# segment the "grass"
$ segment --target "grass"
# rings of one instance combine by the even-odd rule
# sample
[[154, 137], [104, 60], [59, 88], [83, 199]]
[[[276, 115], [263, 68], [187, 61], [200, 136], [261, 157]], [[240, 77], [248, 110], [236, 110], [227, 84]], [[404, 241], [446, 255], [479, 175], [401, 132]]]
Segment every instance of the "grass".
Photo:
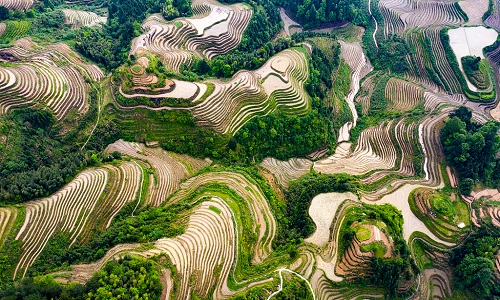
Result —
[[380, 242], [374, 242], [369, 244], [361, 246], [361, 251], [366, 252], [373, 252], [376, 258], [383, 258], [385, 254], [387, 251], [386, 247]]
[[370, 238], [371, 234], [370, 230], [367, 228], [363, 226], [359, 226], [354, 229], [355, 231], [356, 236], [358, 239], [358, 240], [362, 242], [367, 240]]
[[181, 27], [182, 25], [183, 24], [179, 21], [175, 21], [177, 22], [174, 22], [174, 26], [177, 28]]
[[432, 197], [430, 200], [431, 207], [437, 211], [437, 213], [438, 213], [452, 219], [456, 214], [454, 207], [449, 198], [445, 195], [439, 195]]
[[2, 35], [2, 39], [15, 39], [19, 38], [23, 36], [27, 33], [30, 28], [31, 24], [29, 21], [7, 21], [6, 23], [5, 21], [6, 27], [6, 28], [3, 34]]
[[429, 268], [433, 268], [434, 266], [431, 258], [426, 254], [425, 249], [430, 247], [425, 244], [419, 240], [417, 240], [413, 242], [413, 252], [416, 263], [420, 270], [423, 270]]
[[462, 222], [464, 223], [466, 227], [469, 227], [471, 223], [470, 218], [469, 210], [466, 204], [462, 201], [457, 199], [453, 203], [453, 204], [458, 220], [459, 223]]
[[220, 209], [216, 207], [211, 205], [210, 207], [209, 205], [209, 208], [212, 212], [213, 211], [218, 214], [221, 214], [221, 210]]
[[141, 71], [141, 67], [139, 65], [135, 65], [132, 67], [132, 71], [136, 73], [140, 72]]

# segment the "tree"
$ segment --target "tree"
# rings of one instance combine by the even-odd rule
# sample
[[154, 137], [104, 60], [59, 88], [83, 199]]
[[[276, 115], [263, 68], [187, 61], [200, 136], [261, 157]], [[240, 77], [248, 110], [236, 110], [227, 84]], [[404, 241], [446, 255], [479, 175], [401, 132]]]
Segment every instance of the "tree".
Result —
[[484, 257], [476, 257], [472, 254], [468, 254], [456, 268], [457, 282], [460, 288], [472, 290], [477, 296], [483, 298], [490, 295], [490, 281], [492, 277], [494, 269], [494, 265], [492, 261]]
[[5, 20], [9, 18], [9, 10], [5, 7], [4, 6], [0, 6], [0, 21], [1, 21]]

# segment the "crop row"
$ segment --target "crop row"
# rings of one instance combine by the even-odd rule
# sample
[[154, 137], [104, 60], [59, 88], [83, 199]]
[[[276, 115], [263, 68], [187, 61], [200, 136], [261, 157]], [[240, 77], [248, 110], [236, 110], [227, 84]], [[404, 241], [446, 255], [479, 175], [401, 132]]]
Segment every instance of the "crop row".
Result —
[[2, 6], [7, 8], [10, 10], [26, 10], [32, 7], [34, 3], [34, 0], [0, 0], [0, 6]]
[[[257, 115], [265, 115], [277, 109], [288, 114], [300, 114], [306, 112], [309, 108], [308, 97], [304, 89], [304, 85], [309, 75], [307, 61], [304, 54], [296, 50], [285, 50], [272, 58], [261, 68], [255, 71], [240, 71], [227, 83], [215, 81], [215, 88], [210, 96], [192, 110], [194, 117], [199, 120], [199, 125], [210, 127], [220, 132], [227, 133], [234, 133], [253, 117]], [[277, 72], [275, 68], [280, 68]]]
[[160, 15], [151, 15], [142, 26], [146, 33], [133, 40], [131, 54], [139, 57], [146, 51], [158, 54], [167, 68], [172, 70], [179, 71], [181, 65], [190, 63], [194, 56], [210, 59], [219, 54], [224, 54], [235, 48], [240, 42], [244, 31], [249, 23], [252, 11], [246, 7], [238, 4], [229, 6], [211, 3], [193, 4], [197, 12], [204, 15], [208, 5], [211, 14], [200, 19], [200, 15], [195, 16], [199, 18], [176, 19], [172, 22], [168, 22]]
[[298, 158], [293, 158], [287, 161], [281, 161], [274, 158], [265, 158], [260, 165], [271, 173], [276, 177], [277, 181], [282, 187], [287, 188], [290, 181], [298, 179], [304, 175], [309, 173], [312, 165], [312, 163], [310, 160]]
[[387, 83], [385, 90], [385, 95], [386, 99], [390, 102], [391, 109], [398, 111], [408, 111], [412, 109], [422, 102], [424, 89], [417, 85], [401, 79], [391, 78]]
[[12, 62], [10, 66], [0, 67], [0, 113], [6, 113], [10, 108], [29, 106], [38, 103], [43, 103], [53, 110], [57, 118], [62, 119], [73, 107], [81, 112], [85, 110], [90, 87], [85, 83], [84, 77], [99, 81], [104, 75], [97, 66], [86, 65], [67, 45], [59, 44], [44, 48], [40, 48], [28, 39], [21, 39], [15, 43], [14, 47], [0, 50], [0, 54], [8, 61]]
[[106, 23], [107, 19], [106, 17], [102, 17], [93, 12], [89, 12], [85, 11], [69, 9], [63, 9], [62, 11], [65, 17], [65, 23], [70, 24], [72, 29], [76, 29], [82, 27], [101, 27], [103, 23]]
[[190, 159], [185, 158], [180, 161], [170, 154], [159, 148], [148, 148], [141, 144], [127, 142], [120, 140], [110, 145], [107, 148], [109, 152], [118, 151], [131, 157], [141, 160], [150, 164], [154, 171], [154, 175], [150, 175], [152, 179], [150, 185], [146, 199], [146, 204], [154, 206], [159, 206], [172, 194], [178, 189], [181, 181], [199, 170], [206, 165], [206, 162], [190, 158]]
[[67, 234], [71, 246], [76, 242], [86, 239], [93, 231], [105, 229], [119, 210], [126, 204], [134, 200], [140, 187], [141, 170], [137, 165], [129, 162], [116, 167], [109, 166], [105, 168], [90, 169], [83, 172], [61, 190], [50, 197], [31, 202], [26, 205], [26, 217], [23, 224], [15, 239], [23, 242], [21, 257], [15, 269], [14, 278], [25, 275], [28, 268], [37, 258], [49, 240], [54, 234], [61, 233]]

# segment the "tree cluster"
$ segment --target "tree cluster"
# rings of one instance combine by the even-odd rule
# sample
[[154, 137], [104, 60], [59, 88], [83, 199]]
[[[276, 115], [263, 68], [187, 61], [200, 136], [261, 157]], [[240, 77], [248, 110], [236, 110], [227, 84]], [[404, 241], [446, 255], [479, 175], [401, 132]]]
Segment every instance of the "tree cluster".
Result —
[[288, 219], [287, 229], [283, 230], [291, 240], [297, 240], [305, 238], [313, 233], [315, 228], [314, 223], [308, 214], [308, 210], [312, 200], [317, 194], [332, 192], [351, 192], [356, 193], [361, 185], [358, 179], [344, 173], [330, 175], [313, 173], [303, 177], [296, 181], [291, 182], [288, 189], [285, 193], [286, 199], [286, 215]]
[[461, 290], [468, 290], [474, 293], [479, 299], [497, 299], [500, 295], [500, 288], [494, 277], [496, 256], [500, 248], [500, 233], [497, 227], [491, 226], [482, 226], [478, 232], [468, 238], [462, 246], [453, 250], [451, 258], [451, 262], [455, 270], [455, 283]]
[[95, 261], [103, 257], [108, 250], [117, 245], [127, 243], [144, 243], [153, 242], [161, 238], [165, 238], [174, 237], [180, 235], [184, 232], [184, 227], [178, 223], [181, 217], [181, 212], [187, 208], [183, 205], [172, 205], [166, 208], [149, 208], [136, 213], [136, 216], [132, 217], [131, 213], [136, 204], [135, 202], [122, 209], [114, 219], [110, 226], [103, 231], [96, 230], [90, 240], [83, 243], [79, 243], [67, 249], [71, 241], [67, 235], [61, 234], [56, 235], [50, 239], [40, 256], [30, 268], [28, 275], [35, 276], [56, 270], [58, 268], [78, 263], [90, 262]]
[[498, 186], [500, 179], [500, 164], [496, 158], [500, 148], [500, 138], [497, 133], [500, 128], [500, 124], [494, 121], [490, 121], [482, 125], [477, 123], [472, 120], [472, 114], [470, 110], [464, 107], [460, 107], [457, 111], [451, 114], [441, 132], [441, 141], [447, 161], [451, 165], [456, 169], [460, 178], [460, 189], [465, 194], [470, 194], [471, 190], [475, 184], [480, 181], [487, 186], [494, 187]]
[[51, 111], [28, 108], [24, 110], [17, 110], [0, 119], [0, 126], [2, 131], [9, 139], [0, 159], [0, 202], [18, 203], [40, 197], [45, 197], [56, 191], [66, 183], [79, 171], [87, 166], [92, 164], [91, 153], [81, 152], [73, 145], [63, 143], [55, 126], [55, 119]]
[[272, 156], [283, 160], [291, 157], [302, 156], [312, 152], [317, 149], [329, 144], [332, 130], [331, 123], [315, 110], [303, 117], [293, 116], [285, 116], [273, 114], [263, 117], [257, 117], [248, 122], [242, 129], [241, 128], [229, 142], [229, 155], [232, 161], [251, 162], [253, 159], [258, 161], [266, 157]]
[[84, 285], [74, 283], [67, 285], [63, 285], [53, 279], [53, 277], [47, 276], [36, 278], [27, 277], [14, 284], [0, 292], [0, 298], [9, 300], [48, 299], [60, 300], [73, 299], [79, 300], [88, 299], [159, 299], [162, 291], [162, 286], [158, 272], [155, 265], [151, 262], [143, 258], [133, 257], [128, 255], [117, 260], [110, 260], [104, 265], [103, 269], [95, 273], [89, 281]]
[[323, 23], [341, 21], [347, 20], [357, 25], [367, 26], [368, 20], [368, 12], [362, 7], [366, 7], [366, 2], [359, 0], [275, 0], [276, 4], [285, 8], [291, 12], [296, 18], [298, 18], [305, 27], [311, 27], [318, 26]]
[[75, 46], [77, 50], [86, 56], [103, 65], [108, 69], [116, 68], [126, 60], [130, 45], [130, 41], [136, 36], [140, 35], [140, 25], [149, 13], [161, 12], [164, 7], [164, 1], [158, 0], [110, 0], [108, 3], [108, 22], [104, 25], [102, 29], [90, 28], [85, 28], [79, 32], [76, 38]]
[[166, 20], [172, 20], [179, 17], [185, 17], [189, 16], [193, 14], [191, 6], [192, 1], [190, 0], [165, 0], [165, 3], [164, 3], [162, 12], [163, 16]]

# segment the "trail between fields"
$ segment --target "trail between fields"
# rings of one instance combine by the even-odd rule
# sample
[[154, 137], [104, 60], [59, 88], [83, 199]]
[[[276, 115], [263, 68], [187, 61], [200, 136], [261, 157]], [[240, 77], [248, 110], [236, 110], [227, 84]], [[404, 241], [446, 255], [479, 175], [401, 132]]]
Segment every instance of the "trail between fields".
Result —
[[141, 172], [141, 181], [139, 189], [139, 196], [138, 201], [133, 211], [132, 212], [131, 216], [135, 218], [134, 213], [139, 205], [141, 201], [142, 195], [142, 191], [144, 178], [143, 171], [142, 167], [134, 160], [134, 163], [140, 168]]
[[98, 114], [96, 123], [90, 134], [88, 138], [80, 150], [81, 151], [85, 148], [87, 144], [90, 140], [100, 120], [101, 108], [101, 94], [97, 88], [93, 87], [96, 91], [98, 95], [97, 103], [98, 109]]
[[370, 16], [371, 16], [375, 23], [375, 30], [373, 34], [373, 39], [376, 47], [378, 48], [378, 44], [376, 38], [376, 34], [378, 30], [378, 23], [374, 16], [373, 15], [371, 9], [371, 0], [369, 0], [368, 4], [368, 8]]
[[267, 299], [268, 300], [269, 300], [274, 296], [278, 294], [282, 291], [283, 287], [283, 281], [282, 272], [285, 271], [293, 274], [297, 276], [306, 282], [310, 289], [313, 296], [313, 299], [316, 300], [316, 297], [313, 289], [311, 284], [310, 283], [306, 278], [299, 274], [293, 271], [286, 268], [282, 268], [276, 271], [280, 272], [279, 273], [280, 279], [280, 284], [278, 290], [272, 293]]

